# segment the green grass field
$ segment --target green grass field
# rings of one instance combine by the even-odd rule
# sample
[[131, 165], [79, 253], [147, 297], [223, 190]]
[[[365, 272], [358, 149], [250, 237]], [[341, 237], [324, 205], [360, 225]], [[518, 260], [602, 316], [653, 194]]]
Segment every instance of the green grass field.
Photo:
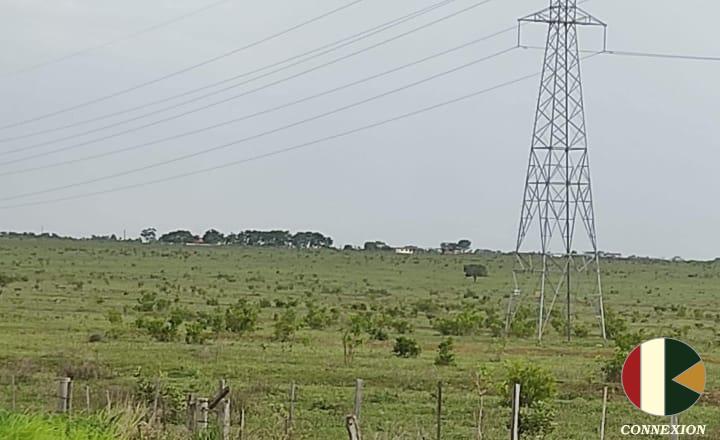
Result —
[[[445, 339], [432, 323], [471, 309], [484, 316], [491, 310], [503, 317], [512, 278], [512, 255], [416, 256], [331, 250], [303, 251], [258, 248], [165, 246], [67, 240], [1, 239], [0, 244], [0, 273], [3, 285], [0, 297], [0, 408], [11, 409], [11, 377], [17, 381], [16, 410], [43, 413], [55, 407], [55, 378], [68, 372], [75, 377], [74, 405], [79, 411], [85, 409], [85, 385], [90, 387], [92, 409], [105, 407], [106, 390], [116, 402], [130, 395], [147, 398], [147, 388], [160, 384], [170, 409], [173, 392], [178, 400], [187, 392], [212, 395], [220, 378], [229, 380], [237, 419], [239, 406], [247, 407], [246, 439], [282, 438], [288, 390], [293, 381], [298, 388], [293, 439], [345, 439], [344, 416], [352, 411], [355, 378], [365, 379], [362, 425], [365, 439], [434, 438], [435, 390], [438, 380], [444, 383], [443, 439], [474, 439], [474, 412], [478, 406], [478, 372], [480, 389], [486, 390], [484, 439], [506, 439], [509, 411], [497, 389], [506, 376], [506, 361], [528, 361], [549, 371], [557, 381], [554, 430], [548, 439], [597, 439], [604, 377], [600, 367], [613, 356], [613, 344], [602, 345], [592, 313], [583, 313], [585, 298], [578, 299], [576, 320], [591, 333], [568, 343], [552, 328], [541, 346], [531, 337], [494, 338], [486, 327], [455, 339], [456, 366], [435, 366], [438, 344]], [[694, 346], [707, 362], [708, 394], [680, 420], [685, 424], [708, 424], [708, 438], [720, 439], [720, 262], [675, 263], [645, 260], [619, 261], [603, 261], [603, 280], [607, 307], [626, 320], [632, 332], [645, 329], [647, 335], [677, 336]], [[348, 318], [365, 312], [410, 324], [422, 351], [417, 358], [399, 358], [392, 353], [398, 332], [392, 325], [385, 328], [388, 340], [374, 340], [365, 332], [351, 363], [343, 355], [343, 329]], [[219, 315], [242, 299], [259, 308], [258, 330], [242, 333], [204, 331], [205, 342], [186, 344], [185, 329], [201, 313]], [[632, 407], [615, 383], [611, 387], [607, 438], [620, 438], [621, 424], [666, 423], [664, 419], [647, 417]], [[137, 319], [167, 318], [177, 308], [185, 310], [185, 321], [170, 342], [159, 342], [136, 324]], [[284, 320], [300, 323], [308, 313], [308, 303], [338, 318], [320, 330], [302, 326], [280, 343], [275, 324]], [[463, 276], [463, 264], [478, 263], [487, 266], [490, 275], [475, 282]], [[138, 301], [146, 294], [146, 310]]]

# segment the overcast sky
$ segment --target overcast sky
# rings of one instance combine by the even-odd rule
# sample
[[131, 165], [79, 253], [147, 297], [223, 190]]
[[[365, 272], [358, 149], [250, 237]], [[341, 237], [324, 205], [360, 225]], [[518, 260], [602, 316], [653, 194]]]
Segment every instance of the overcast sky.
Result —
[[[438, 246], [440, 242], [468, 238], [477, 247], [509, 250], [514, 248], [539, 80], [532, 79], [435, 111], [289, 153], [175, 181], [95, 197], [0, 211], [0, 230], [52, 231], [72, 235], [139, 233], [142, 228], [238, 231], [251, 228], [322, 231], [341, 244], [380, 239], [396, 245]], [[718, 183], [720, 102], [720, 63], [623, 57], [602, 55], [585, 62], [583, 71], [591, 162], [600, 249], [629, 254], [713, 258], [720, 255]], [[0, 126], [41, 115], [139, 84], [250, 43], [349, 2], [345, 0], [234, 0], [169, 26], [127, 40], [125, 36], [213, 3], [207, 0], [0, 0], [0, 73]], [[203, 156], [134, 174], [28, 198], [8, 200], [12, 196], [104, 176], [247, 137], [393, 89], [514, 45], [516, 34], [506, 33], [489, 41], [291, 108], [203, 133], [109, 157], [23, 174], [0, 176], [0, 205], [39, 201], [108, 189], [220, 164], [287, 147], [391, 117], [535, 72], [543, 60], [541, 51], [520, 49], [439, 79], [328, 117]], [[26, 161], [0, 165], [0, 173], [82, 157], [145, 142], [270, 108], [384, 71], [514, 25], [516, 18], [546, 6], [546, 0], [494, 0], [483, 6], [334, 65], [198, 113], [126, 135]], [[5, 138], [69, 124], [173, 95], [273, 63], [410, 13], [438, 0], [365, 0], [348, 9], [289, 34], [204, 67], [111, 100], [0, 133]], [[720, 56], [716, 23], [720, 3], [707, 0], [592, 0], [581, 6], [609, 24], [610, 49]], [[478, 0], [461, 0], [333, 53], [234, 90], [236, 94], [373, 44], [471, 5]], [[90, 135], [0, 156], [2, 163], [85, 141], [230, 96], [229, 92], [178, 109]], [[0, 144], [0, 153], [52, 140], [141, 114], [137, 112], [72, 129]], [[33, 70], [15, 73], [27, 67], [118, 39], [107, 47]], [[602, 34], [583, 29], [580, 45], [591, 50], [600, 46]], [[523, 31], [526, 44], [543, 44], [543, 25]]]

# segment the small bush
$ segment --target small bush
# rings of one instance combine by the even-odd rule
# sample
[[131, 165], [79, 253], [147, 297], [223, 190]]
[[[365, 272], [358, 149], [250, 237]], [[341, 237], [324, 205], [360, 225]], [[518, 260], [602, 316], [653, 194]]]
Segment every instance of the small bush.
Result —
[[527, 407], [533, 406], [539, 402], [547, 402], [553, 400], [556, 394], [556, 382], [552, 374], [545, 370], [530, 362], [506, 362], [506, 376], [501, 385], [501, 392], [508, 397], [508, 405], [511, 401], [510, 397], [515, 384], [521, 384], [521, 405]]
[[511, 404], [511, 394], [515, 384], [521, 384], [521, 393], [520, 404], [521, 418], [520, 431], [529, 438], [543, 438], [553, 431], [554, 425], [555, 412], [552, 403], [556, 395], [556, 385], [554, 377], [548, 372], [529, 362], [506, 363], [507, 374], [501, 386], [501, 390], [508, 398], [506, 402]]
[[245, 301], [241, 301], [235, 305], [228, 308], [225, 314], [225, 321], [226, 329], [234, 333], [242, 334], [253, 331], [256, 329], [258, 317], [258, 310], [254, 307]]
[[553, 423], [556, 415], [555, 410], [551, 404], [542, 401], [530, 408], [521, 408], [520, 424], [519, 429], [521, 434], [528, 436], [530, 438], [544, 438], [548, 435], [553, 432], [555, 427]]
[[311, 329], [316, 330], [322, 330], [337, 322], [337, 315], [332, 313], [325, 307], [319, 307], [314, 304], [308, 304], [308, 310], [306, 315], [303, 319], [304, 324]]
[[415, 339], [402, 336], [396, 339], [393, 349], [394, 354], [399, 357], [406, 358], [415, 358], [420, 355], [421, 350], [420, 346]]
[[578, 323], [574, 325], [573, 330], [574, 334], [579, 338], [586, 338], [588, 337], [590, 332], [589, 328], [584, 324]]
[[188, 323], [185, 327], [185, 342], [188, 344], [197, 344], [201, 345], [205, 343], [209, 337], [209, 334], [205, 331], [206, 327], [203, 323], [198, 321], [199, 322]]
[[198, 312], [197, 317], [198, 322], [202, 324], [205, 328], [209, 328], [213, 333], [217, 334], [225, 330], [225, 315], [221, 312], [217, 311], [212, 313]]
[[145, 329], [152, 338], [159, 342], [170, 342], [176, 339], [178, 331], [177, 327], [167, 320], [154, 318], [139, 318], [136, 322], [137, 328]]
[[606, 334], [609, 339], [614, 339], [618, 336], [623, 334], [627, 332], [628, 328], [627, 323], [622, 317], [614, 312], [609, 308], [605, 310], [605, 318]]
[[406, 320], [398, 319], [391, 322], [390, 325], [396, 332], [402, 335], [412, 333], [414, 329], [411, 323]]
[[433, 323], [433, 328], [445, 336], [463, 336], [476, 334], [479, 330], [483, 321], [480, 315], [475, 310], [465, 310], [456, 315], [436, 320]]
[[435, 359], [435, 365], [442, 366], [449, 366], [455, 364], [455, 356], [453, 352], [454, 346], [454, 342], [453, 338], [447, 338], [440, 343], [438, 347], [438, 353]]
[[277, 320], [274, 325], [274, 340], [281, 342], [288, 342], [292, 340], [296, 332], [299, 328], [299, 323], [297, 319], [297, 312], [293, 309], [286, 309], [284, 313]]

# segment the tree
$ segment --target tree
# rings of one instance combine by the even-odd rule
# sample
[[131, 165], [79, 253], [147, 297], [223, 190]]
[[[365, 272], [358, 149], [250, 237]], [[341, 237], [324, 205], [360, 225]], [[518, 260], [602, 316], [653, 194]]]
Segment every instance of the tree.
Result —
[[143, 241], [147, 243], [153, 242], [157, 240], [157, 232], [156, 228], [147, 228], [142, 230], [140, 235]]
[[322, 234], [317, 232], [298, 232], [292, 236], [291, 241], [294, 248], [309, 248], [313, 249], [318, 248], [326, 248], [332, 246], [333, 242], [332, 238], [326, 237]]
[[222, 244], [225, 240], [225, 235], [220, 232], [214, 229], [210, 229], [203, 234], [202, 240], [204, 243], [211, 244]]
[[184, 230], [178, 230], [162, 235], [159, 239], [159, 241], [164, 243], [179, 244], [191, 243], [195, 241], [195, 236], [191, 232]]
[[391, 247], [386, 244], [385, 242], [379, 241], [369, 241], [371, 242], [366, 242], [364, 245], [364, 250], [367, 251], [382, 251], [391, 250]]
[[488, 277], [488, 272], [487, 268], [483, 265], [479, 264], [469, 264], [465, 265], [463, 269], [466, 277], [472, 277], [475, 283], [478, 277]]
[[458, 241], [457, 245], [463, 252], [467, 252], [470, 250], [471, 246], [471, 241], [466, 239], [464, 239]]

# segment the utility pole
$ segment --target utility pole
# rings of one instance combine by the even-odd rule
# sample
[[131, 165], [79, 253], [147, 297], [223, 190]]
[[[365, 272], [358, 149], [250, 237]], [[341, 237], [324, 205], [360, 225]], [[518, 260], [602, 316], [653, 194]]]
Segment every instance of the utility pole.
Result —
[[[591, 275], [594, 294], [597, 298], [596, 313], [600, 322], [600, 335], [606, 339], [600, 270], [600, 263], [591, 186], [583, 95], [580, 67], [581, 61], [578, 44], [578, 26], [599, 26], [606, 32], [607, 25], [576, 6], [578, 0], [550, 0], [550, 7], [519, 19], [518, 44], [521, 44], [520, 29], [524, 23], [543, 23], [548, 25], [548, 29], [542, 73], [516, 247], [516, 266], [513, 273], [515, 288], [509, 299], [506, 321], [506, 333], [510, 332], [512, 322], [520, 307], [524, 295], [533, 294], [538, 297], [537, 339], [541, 341], [559, 296], [564, 292], [566, 304], [566, 339], [571, 340], [572, 295], [581, 288], [573, 273]], [[590, 253], [575, 252], [573, 244], [577, 220], [583, 225], [591, 248]], [[526, 242], [535, 224], [539, 233], [539, 250]]]

